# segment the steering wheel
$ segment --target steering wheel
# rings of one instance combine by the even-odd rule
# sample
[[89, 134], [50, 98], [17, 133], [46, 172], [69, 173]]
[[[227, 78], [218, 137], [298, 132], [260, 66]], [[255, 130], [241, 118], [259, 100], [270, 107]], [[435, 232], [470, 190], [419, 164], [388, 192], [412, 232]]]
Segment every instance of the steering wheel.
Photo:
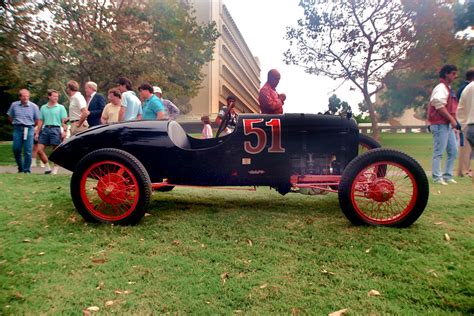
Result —
[[220, 137], [219, 136], [223, 131], [227, 125], [231, 117], [231, 115], [229, 115], [231, 108], [228, 108], [224, 115], [224, 118], [222, 119], [216, 134], [216, 138]]

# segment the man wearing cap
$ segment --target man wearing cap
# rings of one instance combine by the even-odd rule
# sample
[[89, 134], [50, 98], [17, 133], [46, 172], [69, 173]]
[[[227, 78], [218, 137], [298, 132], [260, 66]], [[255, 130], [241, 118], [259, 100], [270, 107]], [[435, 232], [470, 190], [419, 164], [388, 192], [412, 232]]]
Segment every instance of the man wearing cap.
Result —
[[[31, 171], [32, 152], [34, 135], [34, 128], [39, 122], [39, 110], [38, 106], [29, 100], [30, 95], [28, 89], [20, 89], [19, 94], [20, 100], [12, 103], [7, 113], [9, 119], [13, 126], [13, 151], [18, 168], [18, 172], [30, 173]], [[24, 148], [24, 157], [22, 160], [22, 151]]]
[[86, 95], [86, 98], [88, 106], [88, 110], [90, 113], [87, 119], [89, 126], [93, 126], [100, 125], [101, 123], [100, 119], [104, 108], [106, 104], [105, 98], [101, 94], [97, 93], [97, 83], [91, 81], [86, 82], [84, 87]]
[[169, 100], [162, 98], [162, 92], [161, 88], [157, 86], [153, 86], [154, 93], [162, 102], [164, 106], [167, 113], [168, 119], [173, 120], [174, 120], [180, 115], [180, 111], [178, 107]]
[[267, 77], [267, 81], [261, 89], [259, 93], [259, 102], [262, 115], [263, 114], [283, 114], [283, 104], [286, 99], [286, 95], [282, 93], [280, 94], [276, 93], [276, 88], [279, 83], [281, 76], [277, 69], [273, 69], [268, 72]]

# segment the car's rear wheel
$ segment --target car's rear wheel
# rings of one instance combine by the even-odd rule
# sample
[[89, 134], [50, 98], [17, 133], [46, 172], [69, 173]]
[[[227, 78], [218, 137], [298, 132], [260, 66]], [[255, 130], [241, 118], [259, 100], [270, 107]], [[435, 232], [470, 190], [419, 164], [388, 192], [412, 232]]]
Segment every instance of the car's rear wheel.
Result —
[[380, 143], [373, 138], [367, 135], [360, 133], [359, 136], [359, 155], [369, 150], [370, 150], [377, 148], [381, 148], [382, 146]]
[[145, 168], [133, 155], [118, 149], [107, 148], [95, 151], [85, 156], [77, 165], [71, 179], [71, 195], [76, 208], [86, 221], [126, 225], [135, 224], [143, 217], [151, 196], [151, 182]]
[[[411, 157], [403, 153], [394, 150], [381, 148], [369, 151], [357, 157], [347, 165], [342, 175], [339, 185], [339, 203], [344, 214], [353, 224], [358, 225], [364, 224], [385, 226], [408, 227], [419, 218], [426, 206], [429, 194], [429, 187], [426, 175], [421, 166]], [[381, 175], [380, 170], [384, 171]]]

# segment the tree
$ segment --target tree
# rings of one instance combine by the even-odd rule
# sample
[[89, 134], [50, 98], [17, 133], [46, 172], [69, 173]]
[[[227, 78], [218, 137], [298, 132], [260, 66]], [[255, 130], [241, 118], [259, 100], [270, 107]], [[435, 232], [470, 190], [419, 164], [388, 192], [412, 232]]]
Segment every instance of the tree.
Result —
[[338, 95], [334, 94], [329, 98], [328, 109], [329, 114], [336, 115], [340, 114], [344, 112], [348, 112], [348, 111], [352, 112], [350, 105], [345, 101], [341, 101], [337, 96]]
[[458, 0], [457, 0], [454, 8], [456, 17], [455, 22], [455, 31], [462, 31], [469, 27], [474, 25], [474, 0], [466, 0], [462, 3]]
[[438, 70], [445, 64], [457, 64], [461, 74], [461, 61], [466, 53], [466, 45], [465, 41], [456, 37], [454, 31], [454, 13], [451, 1], [413, 0], [406, 0], [404, 4], [404, 9], [409, 12], [413, 12], [412, 19], [416, 32], [415, 40], [416, 44], [408, 50], [406, 57], [399, 62], [398, 70], [388, 73], [383, 82], [386, 88], [381, 98], [385, 104], [383, 111], [379, 111], [382, 120], [401, 115], [406, 108], [425, 108], [432, 89], [438, 80]]
[[[49, 74], [42, 80], [49, 85], [64, 85], [65, 79], [74, 79], [82, 83], [89, 80], [97, 82], [102, 90], [113, 86], [118, 76], [125, 75], [136, 83], [147, 81], [161, 86], [166, 92], [166, 97], [172, 99], [178, 96], [192, 97], [197, 93], [203, 77], [201, 69], [204, 64], [211, 60], [215, 42], [219, 35], [214, 22], [204, 25], [197, 23], [191, 6], [187, 1], [155, 0], [140, 2], [131, 0], [115, 1], [73, 0], [47, 0], [32, 2], [36, 10], [32, 15], [36, 26], [14, 29], [13, 25], [5, 29], [8, 34], [17, 34], [21, 40], [20, 50], [31, 59], [38, 76]], [[7, 2], [11, 8], [13, 2]]]
[[387, 72], [397, 65], [397, 61], [404, 57], [408, 49], [412, 46], [415, 33], [411, 19], [411, 13], [405, 11], [400, 1], [382, 0], [354, 0], [340, 1], [314, 0], [301, 0], [300, 5], [304, 10], [304, 18], [298, 21], [298, 27], [288, 27], [286, 37], [290, 43], [290, 48], [284, 53], [286, 64], [302, 65], [309, 74], [324, 75], [337, 80], [349, 80], [360, 90], [368, 107], [374, 133], [378, 138], [378, 128], [376, 112], [371, 97], [382, 89], [381, 80]]

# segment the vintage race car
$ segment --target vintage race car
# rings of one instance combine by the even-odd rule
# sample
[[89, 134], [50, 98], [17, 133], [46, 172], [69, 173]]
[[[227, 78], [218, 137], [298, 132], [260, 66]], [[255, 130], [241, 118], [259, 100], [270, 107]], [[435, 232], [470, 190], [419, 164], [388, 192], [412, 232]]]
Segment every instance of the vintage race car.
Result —
[[369, 148], [378, 147], [369, 137], [360, 135], [356, 123], [342, 117], [308, 114], [291, 114], [277, 115], [243, 114], [238, 117], [237, 126], [233, 132], [225, 136], [208, 139], [196, 139], [187, 134], [179, 123], [172, 121], [135, 121], [95, 127], [70, 138], [55, 149], [50, 156], [50, 160], [73, 172], [71, 180], [71, 194], [74, 205], [85, 220], [119, 224], [136, 224], [144, 216], [153, 189], [162, 192], [171, 190], [176, 186], [270, 186], [282, 194], [297, 192], [307, 194], [338, 193], [340, 207], [347, 218], [355, 225], [361, 224], [406, 227], [415, 222], [425, 209], [429, 194], [428, 180], [421, 166], [412, 158], [401, 152], [383, 148], [373, 149], [359, 155], [359, 144]]

